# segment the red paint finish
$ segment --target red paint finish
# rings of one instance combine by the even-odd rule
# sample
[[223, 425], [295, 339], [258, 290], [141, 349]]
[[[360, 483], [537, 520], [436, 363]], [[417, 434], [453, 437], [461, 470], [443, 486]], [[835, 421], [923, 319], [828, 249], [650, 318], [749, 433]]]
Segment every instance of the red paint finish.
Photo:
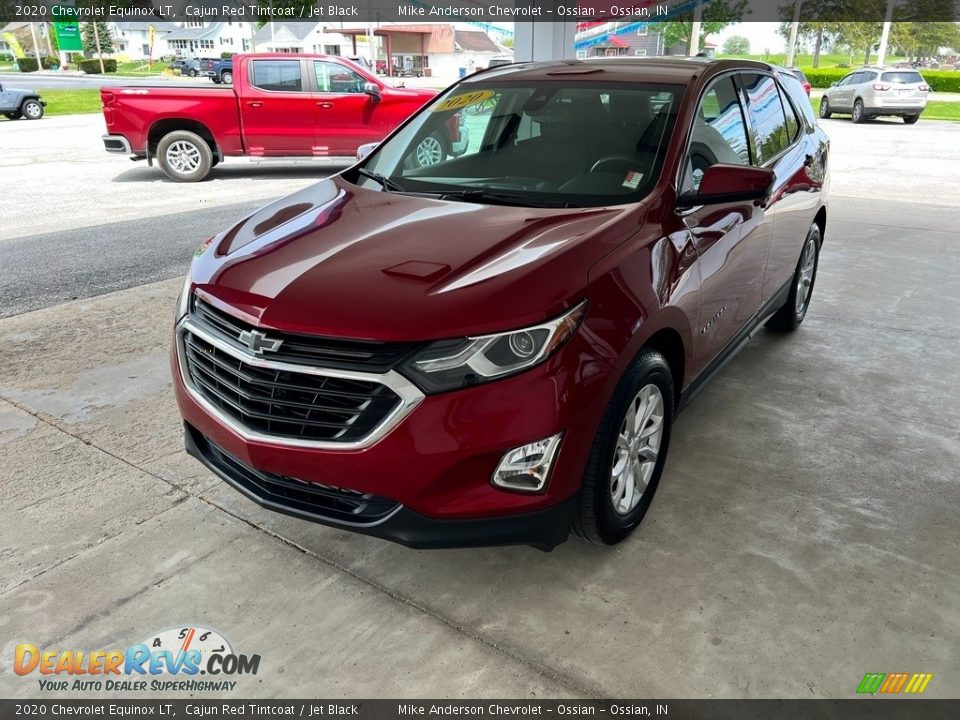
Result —
[[[186, 87], [103, 87], [101, 94], [108, 135], [125, 137], [133, 154], [139, 156], [152, 152], [162, 133], [174, 129], [190, 129], [210, 138], [224, 156], [353, 156], [361, 144], [378, 141], [437, 93], [433, 90], [393, 88], [351, 61], [337, 56], [280, 54], [235, 55], [233, 60], [234, 80], [232, 86]], [[276, 80], [280, 71], [266, 66], [277, 63], [300, 63], [301, 91], [278, 89], [266, 90], [256, 86], [251, 74], [254, 61], [264, 63], [263, 79]], [[377, 96], [355, 91], [346, 92], [334, 82], [325, 92], [317, 81], [328, 67], [340, 68], [342, 76], [375, 85], [379, 92]]]
[[[642, 346], [667, 339], [679, 345], [674, 367], [679, 392], [687, 389], [791, 277], [811, 222], [826, 215], [828, 139], [811, 118], [806, 118], [793, 146], [762, 169], [719, 168], [704, 177], [709, 189], [767, 186], [770, 196], [756, 200], [731, 199], [697, 207], [681, 207], [677, 185], [701, 93], [718, 77], [740, 71], [773, 75], [767, 65], [736, 61], [673, 63], [654, 70], [662, 77], [686, 84], [658, 182], [642, 201], [624, 205], [563, 209], [502, 206], [442, 200], [363, 188], [337, 175], [263, 208], [214, 238], [212, 247], [194, 261], [191, 286], [211, 301], [265, 330], [383, 341], [425, 341], [495, 333], [544, 322], [587, 300], [586, 315], [570, 341], [546, 362], [511, 377], [460, 390], [430, 394], [393, 430], [371, 447], [353, 451], [295, 448], [245, 440], [198, 405], [182, 384], [176, 351], [171, 357], [177, 402], [187, 423], [248, 465], [273, 473], [388, 497], [429, 518], [481, 518], [522, 513], [554, 506], [576, 494], [599, 422], [624, 369]], [[538, 495], [505, 491], [490, 484], [491, 473], [506, 449], [560, 433], [564, 435], [547, 489]], [[648, 78], [634, 66], [610, 63], [612, 82], [644, 81]], [[577, 75], [566, 75], [557, 82], [578, 83]]]

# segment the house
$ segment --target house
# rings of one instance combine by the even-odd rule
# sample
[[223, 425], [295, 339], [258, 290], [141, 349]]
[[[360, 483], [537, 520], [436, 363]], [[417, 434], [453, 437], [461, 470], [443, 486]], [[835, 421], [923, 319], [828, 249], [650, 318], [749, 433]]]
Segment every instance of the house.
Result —
[[229, 20], [222, 22], [189, 21], [177, 23], [178, 27], [165, 36], [166, 53], [180, 57], [219, 57], [222, 53], [249, 52], [253, 46], [253, 24]]
[[[687, 55], [687, 47], [685, 42], [667, 46], [664, 38], [654, 25], [644, 22], [586, 22], [578, 24], [575, 45], [577, 58], [583, 59], [588, 57], [621, 56], [651, 57], [665, 55]], [[711, 58], [715, 54], [716, 44], [708, 41], [703, 43], [702, 52]]]
[[[139, 22], [109, 22], [114, 48], [114, 56], [123, 56], [133, 60], [145, 60], [151, 57], [155, 58], [167, 53], [167, 36], [178, 29], [178, 25], [171, 22], [157, 21], [151, 23]], [[154, 29], [154, 38], [151, 48], [150, 33], [151, 25]]]
[[288, 22], [273, 22], [266, 24], [256, 32], [254, 39], [258, 52], [314, 53], [332, 55], [354, 55], [351, 41], [345, 36], [318, 23]]

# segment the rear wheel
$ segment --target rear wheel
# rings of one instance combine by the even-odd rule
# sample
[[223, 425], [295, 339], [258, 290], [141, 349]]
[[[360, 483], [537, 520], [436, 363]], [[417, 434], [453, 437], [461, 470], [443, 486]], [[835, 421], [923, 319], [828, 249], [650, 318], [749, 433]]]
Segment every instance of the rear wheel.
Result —
[[821, 98], [819, 109], [819, 116], [824, 119], [828, 119], [832, 116], [832, 112], [830, 109], [829, 102], [826, 96]]
[[209, 145], [197, 134], [183, 130], [169, 132], [162, 138], [157, 147], [157, 157], [159, 165], [168, 178], [177, 182], [196, 182], [206, 177], [212, 166], [213, 153]]
[[918, 113], [917, 115], [905, 116], [903, 118], [905, 124], [914, 124], [919, 121], [920, 116]]
[[651, 349], [644, 349], [634, 359], [620, 380], [601, 422], [589, 457], [581, 488], [579, 513], [574, 522], [573, 531], [580, 538], [596, 544], [615, 544], [626, 538], [640, 523], [649, 508], [658, 485], [668, 449], [674, 409], [673, 381], [669, 366], [661, 354]]
[[852, 122], [858, 124], [863, 122], [867, 119], [862, 101], [857, 99], [853, 105], [852, 114]]
[[190, 69], [188, 72], [188, 76], [191, 77], [196, 77], [198, 73], [196, 69]]
[[21, 113], [23, 117], [29, 120], [36, 120], [42, 118], [44, 114], [44, 109], [39, 100], [33, 99], [27, 99], [21, 106]]
[[818, 264], [818, 257], [821, 240], [820, 226], [813, 222], [808, 232], [792, 281], [790, 294], [785, 304], [765, 323], [770, 329], [783, 332], [790, 332], [797, 329], [805, 317], [813, 292]]
[[232, 72], [226, 71], [221, 74], [221, 79], [224, 84], [232, 84], [233, 80]]

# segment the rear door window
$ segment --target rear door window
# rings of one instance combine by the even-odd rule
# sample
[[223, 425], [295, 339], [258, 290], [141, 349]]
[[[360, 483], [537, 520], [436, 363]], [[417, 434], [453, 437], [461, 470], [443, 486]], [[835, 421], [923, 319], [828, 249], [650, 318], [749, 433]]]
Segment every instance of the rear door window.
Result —
[[253, 67], [252, 72], [252, 85], [263, 90], [279, 92], [303, 92], [303, 83], [300, 60], [256, 60], [251, 63]]
[[742, 78], [748, 99], [748, 111], [752, 127], [757, 155], [757, 164], [764, 164], [781, 153], [790, 145], [792, 140], [777, 84], [772, 77], [758, 74], [742, 74]]
[[904, 71], [906, 72], [884, 72], [881, 77], [881, 81], [896, 84], [918, 84], [923, 82], [922, 76], [916, 72]]

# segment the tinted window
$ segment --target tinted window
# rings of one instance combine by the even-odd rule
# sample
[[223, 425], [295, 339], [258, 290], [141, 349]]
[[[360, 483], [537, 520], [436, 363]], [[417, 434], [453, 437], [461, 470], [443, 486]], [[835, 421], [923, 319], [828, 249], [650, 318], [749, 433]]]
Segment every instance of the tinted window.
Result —
[[361, 76], [354, 71], [338, 63], [326, 61], [315, 61], [314, 66], [316, 74], [318, 90], [322, 92], [341, 93], [362, 93], [365, 81]]
[[746, 165], [750, 162], [749, 149], [743, 115], [736, 90], [731, 78], [727, 77], [716, 82], [704, 95], [695, 118], [682, 188], [686, 191], [698, 188], [704, 171], [711, 165], [720, 163]]
[[906, 71], [908, 72], [886, 72], [882, 74], [881, 79], [882, 81], [896, 84], [906, 84], [923, 83], [923, 78], [919, 73]]
[[253, 68], [253, 80], [252, 85], [264, 90], [275, 91], [288, 91], [298, 92], [303, 90], [302, 83], [301, 69], [299, 60], [258, 60], [252, 62]]
[[748, 110], [755, 138], [756, 151], [758, 155], [757, 164], [762, 164], [779, 154], [789, 145], [791, 139], [777, 85], [771, 76], [746, 74], [742, 76], [748, 98]]
[[786, 121], [788, 144], [793, 142], [798, 137], [800, 126], [800, 121], [787, 96], [786, 92], [783, 87], [779, 87], [781, 102], [784, 110]]

